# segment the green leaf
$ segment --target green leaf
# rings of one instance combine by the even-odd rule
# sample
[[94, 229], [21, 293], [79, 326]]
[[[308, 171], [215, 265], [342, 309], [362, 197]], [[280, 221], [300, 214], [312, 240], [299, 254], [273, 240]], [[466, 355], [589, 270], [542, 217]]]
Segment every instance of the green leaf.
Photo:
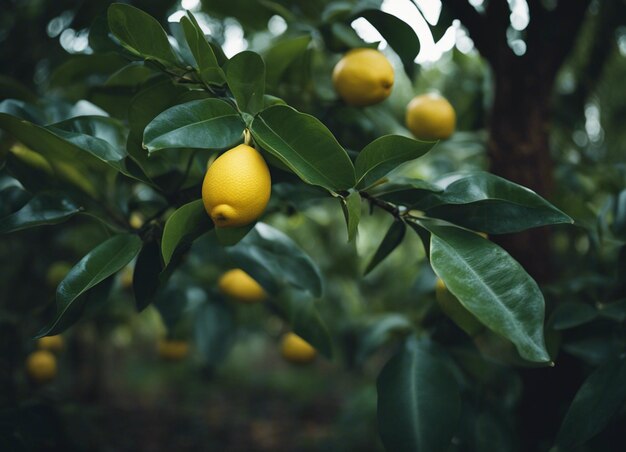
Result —
[[422, 208], [418, 203], [417, 208], [425, 210], [428, 216], [445, 220], [473, 230], [480, 231], [490, 234], [499, 234], [516, 232], [531, 228], [554, 224], [573, 223], [572, 219], [531, 190], [499, 177], [485, 172], [475, 172], [452, 183], [441, 194], [433, 195]]
[[396, 177], [385, 183], [367, 191], [377, 197], [386, 201], [410, 207], [410, 206], [419, 205], [420, 201], [427, 199], [431, 195], [441, 193], [443, 189], [426, 181], [419, 179], [400, 177]]
[[209, 98], [209, 99], [196, 100], [172, 107], [161, 113], [149, 123], [144, 132], [144, 146], [151, 152], [167, 148], [184, 148], [221, 149], [230, 147], [242, 139], [242, 135], [245, 125], [239, 115], [233, 107], [223, 100]]
[[301, 113], [288, 106], [276, 105], [265, 110], [255, 117], [251, 128], [254, 138], [264, 149], [277, 158], [288, 167], [305, 182], [313, 185], [317, 185], [333, 191], [345, 190], [351, 188], [355, 185], [355, 178], [354, 167], [346, 152], [337, 141], [330, 131], [315, 117]]
[[240, 110], [251, 114], [255, 114], [263, 108], [263, 99], [265, 88], [265, 65], [262, 59], [257, 53], [250, 51], [244, 51], [234, 56], [229, 62], [227, 68], [227, 75], [228, 85], [234, 96]]
[[430, 452], [447, 450], [457, 426], [460, 414], [461, 402], [459, 386], [447, 362], [442, 357], [443, 350], [435, 349], [428, 340], [416, 340], [412, 338], [390, 359], [381, 372], [377, 380], [378, 402], [378, 418], [379, 432], [386, 450], [396, 452]]
[[255, 226], [257, 222], [253, 222], [246, 225], [240, 227], [236, 227], [222, 228], [216, 227], [215, 231], [219, 244], [223, 246], [231, 246], [235, 245], [241, 241]]
[[177, 250], [189, 245], [196, 239], [213, 228], [213, 224], [204, 207], [202, 200], [200, 199], [183, 206], [176, 210], [168, 219], [165, 225], [161, 242], [161, 251], [165, 265], [169, 264], [172, 257]]
[[428, 152], [437, 142], [429, 142], [419, 141], [409, 138], [397, 135], [386, 135], [373, 141], [364, 148], [359, 154], [356, 160], [355, 165], [357, 180], [357, 186], [360, 188], [368, 187], [386, 175], [401, 164], [420, 157]]
[[178, 61], [172, 50], [165, 32], [157, 20], [148, 14], [139, 9], [129, 5], [114, 2], [108, 9], [107, 14], [110, 31], [120, 42], [122, 46], [134, 54], [146, 59], [154, 59], [167, 66], [176, 65]]
[[271, 294], [277, 294], [284, 283], [307, 291], [318, 298], [322, 292], [322, 281], [320, 272], [317, 266], [303, 250], [286, 235], [280, 231], [266, 224], [258, 222], [253, 230], [235, 246], [228, 248], [227, 253], [235, 263], [252, 277]]
[[[47, 127], [42, 127], [0, 112], [0, 128], [6, 130], [27, 147], [44, 157], [53, 167], [57, 175], [68, 178], [74, 181], [85, 176], [84, 172], [89, 168], [105, 171], [107, 166], [126, 173], [123, 160], [126, 156], [125, 151], [109, 144], [106, 140], [112, 139], [111, 127], [114, 121], [107, 118], [85, 117], [76, 118]], [[76, 131], [89, 129], [96, 135], [102, 134], [103, 139], [81, 133]], [[79, 184], [91, 193], [84, 183]]]
[[161, 282], [159, 277], [163, 269], [159, 245], [156, 240], [145, 243], [138, 255], [134, 268], [133, 275], [133, 289], [137, 310], [141, 311], [147, 307], [153, 301]]
[[393, 15], [384, 12], [378, 9], [368, 9], [357, 14], [364, 18], [380, 32], [390, 46], [398, 55], [402, 61], [408, 75], [413, 75], [415, 65], [414, 61], [420, 49], [420, 42], [415, 32], [412, 27], [402, 20]]
[[121, 123], [111, 118], [96, 116], [84, 116], [74, 118], [48, 126], [47, 129], [69, 142], [82, 149], [108, 164], [119, 171], [125, 172], [125, 168], [123, 162], [127, 155], [125, 148], [127, 135]]
[[194, 312], [194, 343], [203, 364], [210, 367], [217, 366], [227, 355], [235, 341], [236, 325], [232, 306], [222, 302], [206, 302]]
[[277, 84], [285, 70], [300, 56], [305, 53], [311, 41], [311, 35], [304, 35], [293, 38], [282, 39], [268, 50], [264, 57], [266, 63], [267, 71], [266, 77], [268, 85], [273, 85]]
[[400, 245], [404, 237], [406, 230], [406, 224], [402, 221], [396, 220], [390, 227], [375, 253], [365, 270], [364, 275], [366, 275], [370, 272]]
[[593, 320], [599, 316], [598, 311], [592, 306], [588, 304], [579, 302], [561, 302], [557, 307], [551, 317], [551, 324], [553, 329], [558, 330], [564, 330], [585, 324]]
[[193, 15], [188, 10], [187, 17], [182, 17], [180, 21], [183, 28], [186, 40], [192, 55], [195, 60], [199, 75], [204, 83], [218, 85], [223, 84], [226, 78], [224, 73], [218, 63], [215, 55], [204, 34]]
[[37, 195], [31, 199], [21, 208], [17, 212], [0, 219], [0, 234], [5, 234], [22, 230], [42, 225], [50, 225], [62, 223], [83, 210], [81, 207], [70, 198], [60, 193], [43, 193]]
[[367, 328], [360, 339], [360, 343], [356, 357], [357, 362], [362, 363], [380, 347], [391, 340], [395, 336], [401, 337], [414, 329], [413, 325], [409, 319], [404, 315], [393, 313], [388, 313], [376, 318]]
[[140, 251], [142, 244], [141, 240], [138, 236], [130, 234], [115, 235], [102, 243], [92, 250], [85, 256], [72, 268], [58, 287], [56, 293], [56, 299], [57, 311], [54, 320], [39, 332], [39, 337], [58, 333], [70, 326], [67, 322], [68, 317], [75, 321], [75, 314], [84, 308], [80, 297], [92, 288], [127, 265]]
[[433, 270], [444, 282], [448, 290], [482, 323], [490, 329], [514, 343], [520, 355], [530, 361], [545, 362], [550, 360], [545, 347], [543, 334], [544, 312], [544, 298], [536, 283], [517, 262], [499, 246], [475, 233], [455, 227], [422, 220], [420, 224], [431, 232], [430, 256]]
[[574, 450], [576, 446], [581, 445], [603, 430], [613, 416], [620, 408], [626, 400], [626, 359], [622, 357], [610, 360], [597, 369], [590, 375], [580, 388], [566, 414], [556, 438], [556, 443], [558, 450], [567, 451]]
[[346, 219], [348, 234], [348, 241], [351, 242], [356, 236], [361, 215], [361, 197], [358, 191], [354, 190], [351, 190], [348, 196], [342, 199], [342, 205]]

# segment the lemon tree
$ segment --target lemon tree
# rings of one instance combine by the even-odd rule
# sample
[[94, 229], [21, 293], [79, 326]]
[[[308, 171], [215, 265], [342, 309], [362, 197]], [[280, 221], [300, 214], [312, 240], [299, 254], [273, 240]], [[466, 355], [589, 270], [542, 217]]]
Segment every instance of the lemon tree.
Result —
[[[26, 361], [26, 371], [35, 382], [50, 381], [56, 374], [56, 358], [47, 350], [61, 350], [60, 334], [105, 308], [120, 286], [133, 295], [137, 312], [153, 306], [170, 334], [156, 345], [156, 353], [165, 360], [179, 361], [193, 355], [212, 369], [222, 363], [236, 340], [239, 316], [277, 315], [283, 322], [275, 334], [276, 349], [287, 361], [302, 364], [325, 360], [361, 367], [375, 352], [385, 351], [391, 358], [377, 369], [378, 424], [380, 436], [388, 451], [435, 451], [453, 448], [453, 438], [475, 430], [461, 423], [464, 410], [474, 411], [482, 366], [495, 355], [525, 367], [553, 366], [556, 356], [547, 337], [544, 292], [523, 266], [502, 247], [498, 238], [534, 228], [574, 223], [571, 217], [529, 188], [481, 170], [447, 172], [437, 176], [419, 169], [450, 149], [466, 152], [470, 146], [457, 131], [460, 118], [454, 104], [440, 95], [412, 90], [420, 41], [406, 22], [365, 2], [337, 2], [308, 14], [301, 23], [277, 2], [251, 2], [285, 17], [288, 31], [233, 54], [204, 31], [205, 19], [187, 11], [164, 24], [147, 13], [126, 3], [113, 3], [88, 31], [91, 54], [71, 59], [53, 74], [54, 93], [67, 103], [62, 111], [50, 111], [45, 102], [24, 98], [2, 100], [0, 109], [2, 184], [0, 188], [0, 234], [17, 237], [26, 231], [73, 231], [78, 224], [98, 225], [86, 239], [91, 248], [75, 261], [52, 263], [45, 282], [55, 288], [51, 303], [35, 317], [40, 347]], [[327, 315], [326, 307], [341, 298], [329, 272], [353, 271], [338, 249], [324, 249], [331, 236], [356, 247], [369, 239], [375, 246], [359, 255], [358, 282], [374, 292], [381, 267], [402, 255], [402, 270], [427, 279], [412, 287], [419, 305], [422, 285], [438, 301], [419, 310], [405, 305], [371, 315], [350, 305]], [[602, 419], [578, 430], [590, 393], [613, 413], [620, 407], [597, 388], [602, 384], [617, 386], [624, 373], [623, 357], [616, 358], [593, 374], [574, 400], [556, 440], [565, 447], [586, 440], [606, 424]], [[574, 306], [570, 311], [556, 312], [550, 321], [564, 330], [601, 317], [599, 312]], [[356, 19], [364, 19], [384, 37], [387, 47], [365, 42], [349, 25]], [[287, 225], [308, 216], [319, 226], [320, 236], [300, 237], [288, 234]], [[414, 242], [421, 242], [419, 257], [400, 254]], [[86, 79], [84, 92], [76, 95], [75, 79]], [[604, 316], [623, 323], [619, 309]], [[623, 203], [615, 206], [615, 218], [624, 218]], [[355, 290], [350, 299], [354, 306], [363, 295]], [[339, 227], [331, 220], [337, 212], [344, 223]], [[377, 297], [393, 304], [393, 295]], [[371, 229], [372, 216], [382, 220]]]

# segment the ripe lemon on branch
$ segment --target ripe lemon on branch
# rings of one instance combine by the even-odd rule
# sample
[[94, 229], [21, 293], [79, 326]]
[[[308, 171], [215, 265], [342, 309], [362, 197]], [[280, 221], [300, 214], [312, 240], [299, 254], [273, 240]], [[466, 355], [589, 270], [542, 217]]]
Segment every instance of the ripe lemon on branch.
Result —
[[394, 81], [394, 72], [393, 68], [385, 56], [377, 50], [366, 48], [350, 50], [334, 67], [332, 78], [335, 89], [339, 95], [347, 104], [355, 106], [369, 106], [383, 101], [390, 95]]
[[249, 304], [259, 302], [265, 300], [267, 295], [263, 288], [250, 276], [241, 269], [233, 269], [226, 272], [219, 278], [218, 283], [219, 290], [228, 297], [240, 302]]
[[247, 144], [242, 144], [227, 151], [215, 160], [207, 170], [202, 187], [202, 197], [205, 209], [217, 227], [223, 228], [244, 226], [256, 220], [265, 210], [271, 194], [271, 178], [267, 164], [259, 152]]
[[432, 140], [445, 139], [452, 135], [455, 129], [456, 123], [456, 114], [454, 109], [447, 99], [437, 94], [432, 93], [417, 96], [412, 99], [407, 106], [405, 121], [408, 128], [418, 139], [427, 140]]
[[32, 353], [27, 357], [26, 364], [26, 371], [31, 380], [37, 383], [45, 383], [54, 379], [57, 373], [57, 364], [55, 356], [49, 350], [39, 350]]
[[298, 364], [305, 364], [314, 360], [318, 352], [306, 341], [294, 333], [289, 332], [283, 337], [281, 345], [281, 353], [284, 359], [290, 362]]

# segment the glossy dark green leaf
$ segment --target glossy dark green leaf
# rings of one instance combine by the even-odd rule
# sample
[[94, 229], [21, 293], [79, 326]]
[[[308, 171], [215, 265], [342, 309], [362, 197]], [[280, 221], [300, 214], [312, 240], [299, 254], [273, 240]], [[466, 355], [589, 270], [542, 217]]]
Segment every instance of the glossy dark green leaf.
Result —
[[402, 20], [395, 16], [384, 12], [378, 9], [368, 9], [357, 14], [364, 18], [374, 26], [386, 40], [389, 45], [398, 55], [402, 61], [406, 71], [409, 75], [413, 74], [415, 65], [414, 61], [420, 49], [420, 42], [415, 32], [412, 27]]
[[203, 364], [207, 366], [212, 367], [220, 363], [227, 355], [235, 341], [236, 325], [232, 306], [222, 302], [206, 302], [194, 312], [194, 343]]
[[182, 17], [180, 22], [183, 28], [186, 40], [192, 55], [195, 60], [199, 75], [203, 82], [207, 84], [223, 84], [226, 78], [224, 73], [218, 63], [215, 54], [206, 39], [194, 16], [189, 12], [187, 12], [187, 17]]
[[449, 366], [441, 357], [442, 350], [435, 349], [428, 340], [418, 340], [411, 338], [389, 361], [382, 370], [377, 380], [378, 402], [378, 418], [379, 432], [386, 450], [396, 452], [425, 452], [444, 451], [448, 449], [457, 426], [460, 414], [461, 402], [459, 386]]
[[297, 36], [299, 37], [285, 39], [281, 40], [270, 48], [264, 55], [264, 59], [266, 63], [267, 73], [267, 83], [274, 86], [280, 79], [285, 70], [300, 56], [305, 53], [311, 41], [311, 35]]
[[259, 222], [251, 232], [235, 246], [228, 248], [227, 253], [236, 264], [254, 278], [271, 294], [277, 294], [283, 285], [287, 284], [307, 291], [318, 298], [322, 292], [322, 281], [320, 272], [317, 266], [303, 250], [284, 233], [266, 224]]
[[236, 100], [240, 110], [251, 114], [255, 114], [263, 108], [263, 98], [265, 91], [265, 64], [262, 59], [257, 53], [250, 51], [244, 51], [231, 58], [227, 67], [227, 75], [228, 85]]
[[404, 315], [393, 313], [389, 313], [372, 320], [363, 333], [360, 339], [360, 345], [356, 357], [357, 361], [361, 363], [379, 348], [396, 336], [401, 337], [414, 329], [414, 327], [410, 320]]
[[0, 113], [4, 113], [38, 124], [45, 124], [46, 119], [43, 111], [33, 105], [23, 101], [14, 99], [4, 99], [0, 104]]
[[358, 191], [352, 190], [347, 197], [342, 200], [347, 226], [348, 234], [348, 241], [352, 241], [356, 236], [361, 215], [361, 197]]
[[134, 268], [133, 275], [133, 291], [135, 299], [135, 303], [138, 311], [142, 311], [153, 301], [161, 282], [159, 277], [163, 269], [161, 258], [161, 254], [158, 242], [156, 240], [145, 243], [138, 255]]
[[241, 241], [255, 226], [257, 222], [253, 222], [243, 226], [239, 227], [220, 228], [218, 227], [215, 228], [215, 233], [217, 237], [219, 244], [226, 247], [235, 245]]
[[11, 185], [0, 190], [0, 218], [4, 219], [4, 218], [18, 211], [28, 203], [32, 199], [32, 195], [22, 188], [16, 185]]
[[83, 309], [82, 303], [77, 302], [83, 294], [126, 266], [140, 251], [142, 244], [141, 240], [137, 235], [123, 234], [111, 237], [93, 249], [78, 262], [69, 272], [57, 288], [56, 295], [56, 302], [57, 310], [54, 320], [40, 332], [39, 336], [57, 333], [69, 326], [65, 321], [66, 317], [73, 318], [75, 312]]
[[594, 371], [581, 386], [567, 412], [556, 438], [556, 444], [559, 451], [569, 451], [589, 440], [602, 431], [626, 400], [626, 358], [622, 357], [610, 360]]
[[485, 172], [475, 172], [456, 181], [447, 186], [443, 193], [433, 196], [425, 206], [421, 207], [418, 203], [418, 208], [426, 211], [428, 216], [442, 219], [477, 231], [481, 231], [489, 234], [499, 234], [516, 232], [531, 228], [554, 224], [573, 223], [572, 219], [531, 190], [499, 177]]
[[177, 59], [172, 50], [165, 32], [157, 20], [139, 9], [129, 5], [114, 2], [108, 9], [107, 14], [109, 29], [125, 48], [134, 54], [145, 59], [154, 59], [167, 66], [178, 63]]
[[42, 225], [50, 225], [62, 223], [83, 210], [82, 207], [70, 198], [61, 193], [41, 193], [31, 199], [20, 209], [12, 214], [0, 219], [0, 234], [5, 234]]
[[364, 275], [366, 275], [374, 269], [379, 264], [400, 245], [404, 237], [406, 230], [406, 224], [402, 221], [396, 220], [390, 227], [365, 270]]
[[592, 306], [586, 303], [576, 302], [562, 302], [557, 307], [551, 317], [551, 324], [553, 329], [558, 330], [564, 330], [585, 324], [597, 318], [599, 314], [597, 310]]
[[213, 228], [213, 224], [204, 207], [202, 200], [200, 199], [186, 204], [175, 211], [168, 219], [165, 225], [161, 242], [161, 251], [166, 267], [177, 249], [189, 245], [197, 238]]
[[151, 83], [146, 84], [131, 100], [129, 111], [129, 115], [130, 135], [141, 141], [146, 126], [159, 114], [168, 108], [179, 103], [180, 97], [188, 90], [183, 86], [174, 84], [169, 78], [161, 78]]
[[143, 141], [146, 148], [151, 152], [167, 148], [182, 148], [219, 149], [230, 147], [241, 140], [245, 125], [236, 110], [229, 104], [222, 100], [212, 98], [192, 101], [172, 107], [163, 112], [151, 121], [145, 129]]
[[359, 154], [356, 160], [355, 167], [358, 187], [363, 188], [368, 187], [386, 175], [391, 171], [403, 163], [420, 157], [428, 152], [436, 143], [420, 141], [397, 135], [386, 135], [373, 141], [364, 148]]
[[395, 177], [387, 182], [367, 191], [379, 198], [393, 203], [409, 207], [420, 203], [422, 200], [430, 198], [434, 194], [441, 193], [443, 189], [435, 185], [420, 179], [401, 177]]
[[[12, 116], [0, 113], [0, 128], [6, 130], [26, 146], [42, 156], [55, 167], [56, 172], [76, 171], [78, 168], [89, 167], [100, 169], [109, 166], [120, 171], [124, 170], [123, 161], [126, 155], [125, 151], [110, 145], [103, 139], [72, 131], [73, 126], [84, 127], [84, 123], [106, 122], [107, 118], [77, 118], [45, 128], [17, 118]], [[71, 165], [76, 168], [57, 168], [59, 163]], [[98, 130], [103, 131], [106, 127]], [[106, 136], [110, 136], [107, 131]]]
[[47, 129], [69, 142], [82, 149], [87, 151], [99, 159], [105, 162], [119, 171], [125, 171], [123, 161], [127, 155], [125, 148], [127, 133], [121, 123], [114, 119], [100, 116], [83, 116], [74, 118], [48, 126]]
[[354, 167], [346, 152], [337, 141], [330, 131], [315, 117], [301, 113], [288, 106], [277, 105], [267, 109], [256, 116], [252, 124], [252, 132], [255, 140], [268, 152], [277, 158], [289, 168], [305, 182], [313, 185], [317, 185], [335, 191], [348, 189], [353, 187], [355, 183]]
[[444, 282], [449, 291], [482, 323], [490, 329], [514, 343], [520, 355], [529, 361], [546, 362], [550, 359], [546, 350], [543, 335], [544, 311], [544, 298], [536, 283], [517, 262], [499, 246], [475, 233], [448, 225], [442, 225], [429, 221], [421, 221], [420, 224], [431, 232], [430, 258], [433, 270]]
[[327, 327], [316, 308], [315, 301], [302, 294], [290, 293], [286, 296], [273, 301], [280, 311], [295, 333], [300, 336], [308, 342], [317, 350], [331, 360], [333, 353], [332, 339]]

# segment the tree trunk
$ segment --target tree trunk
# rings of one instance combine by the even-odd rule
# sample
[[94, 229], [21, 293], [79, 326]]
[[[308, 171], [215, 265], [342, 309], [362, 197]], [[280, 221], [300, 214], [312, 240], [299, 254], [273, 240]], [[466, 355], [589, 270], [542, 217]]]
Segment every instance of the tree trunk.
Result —
[[[502, 65], [495, 74], [495, 86], [494, 101], [489, 122], [489, 132], [488, 151], [491, 162], [491, 172], [526, 187], [549, 199], [552, 193], [553, 165], [549, 152], [550, 94], [552, 87], [552, 79], [528, 70], [525, 63], [511, 58], [508, 65]], [[494, 237], [496, 241], [518, 260], [531, 275], [540, 282], [549, 281], [552, 275], [548, 249], [550, 245], [549, 228], [537, 228], [525, 232]]]

